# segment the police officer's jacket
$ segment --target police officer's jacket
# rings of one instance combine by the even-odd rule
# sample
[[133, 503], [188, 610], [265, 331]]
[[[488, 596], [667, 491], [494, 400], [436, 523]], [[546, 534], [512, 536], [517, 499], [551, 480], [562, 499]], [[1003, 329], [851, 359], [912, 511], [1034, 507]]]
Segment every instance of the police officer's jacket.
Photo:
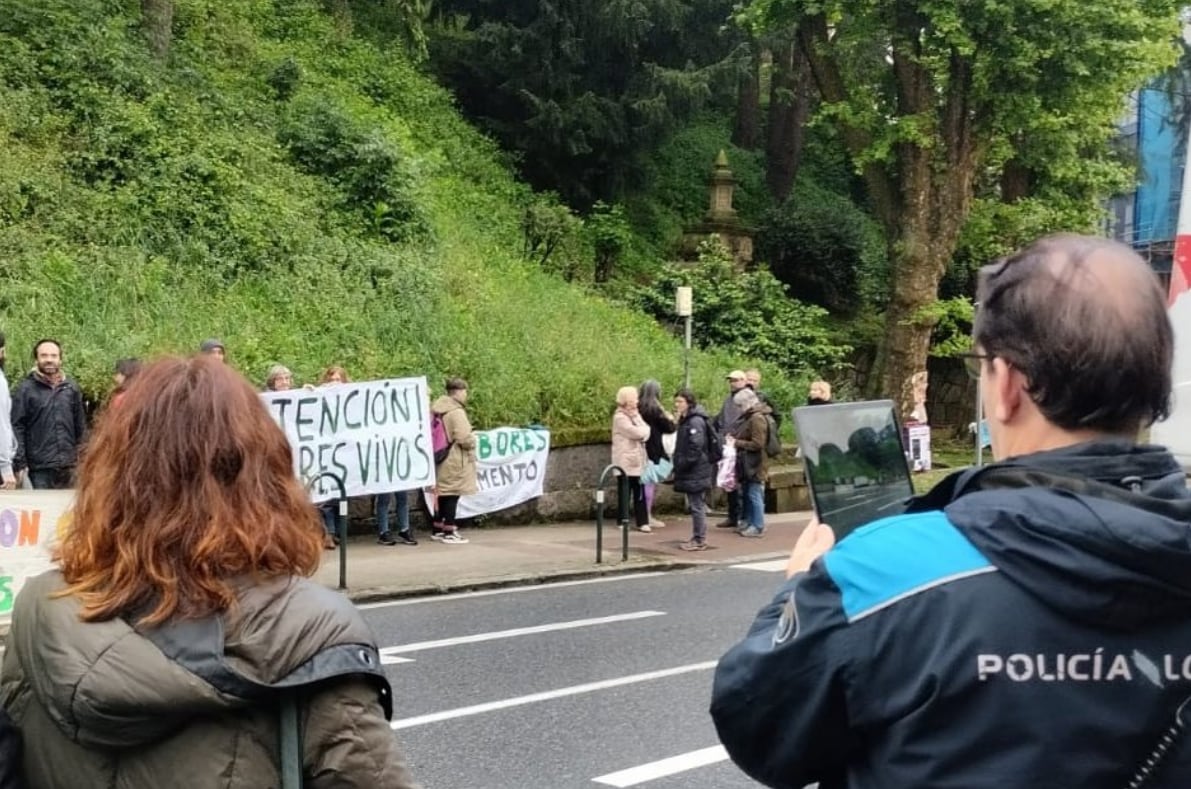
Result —
[[[1023, 787], [1124, 788], [1174, 722], [1177, 707], [1191, 695], [1191, 501], [1184, 473], [1165, 449], [1102, 440], [954, 474], [902, 514], [859, 529], [786, 584], [757, 618], [745, 639], [723, 656], [716, 673], [711, 714], [732, 760], [770, 787], [843, 786], [859, 789]], [[1191, 787], [1191, 730], [1184, 732], [1151, 787]]]

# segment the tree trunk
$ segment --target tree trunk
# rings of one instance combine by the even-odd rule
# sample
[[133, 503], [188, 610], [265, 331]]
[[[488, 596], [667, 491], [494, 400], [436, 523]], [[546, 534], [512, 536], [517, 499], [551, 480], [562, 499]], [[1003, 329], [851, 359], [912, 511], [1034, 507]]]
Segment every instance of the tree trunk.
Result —
[[811, 84], [805, 59], [796, 45], [796, 41], [792, 36], [774, 56], [771, 84], [766, 157], [766, 179], [771, 195], [779, 204], [788, 197], [796, 177], [804, 139], [804, 128], [809, 112]]
[[751, 57], [747, 72], [742, 74], [738, 82], [737, 104], [734, 127], [731, 140], [734, 145], [743, 149], [752, 150], [758, 146], [760, 133], [760, 57], [758, 52]]
[[1002, 170], [1000, 181], [1000, 188], [1002, 203], [1014, 203], [1031, 195], [1032, 179], [1032, 171], [1017, 158], [1013, 158], [1006, 162]]
[[173, 0], [142, 0], [141, 4], [142, 16], [142, 23], [151, 51], [158, 60], [162, 61], [167, 60], [172, 39]]

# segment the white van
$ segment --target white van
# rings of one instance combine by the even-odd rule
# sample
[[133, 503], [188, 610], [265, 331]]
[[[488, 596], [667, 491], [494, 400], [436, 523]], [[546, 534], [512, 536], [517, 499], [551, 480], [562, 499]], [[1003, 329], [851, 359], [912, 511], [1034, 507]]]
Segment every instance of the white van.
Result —
[[1177, 239], [1170, 288], [1169, 309], [1175, 335], [1173, 374], [1174, 393], [1171, 416], [1166, 420], [1154, 425], [1151, 431], [1151, 441], [1168, 447], [1185, 468], [1191, 471], [1191, 236], [1181, 235]]

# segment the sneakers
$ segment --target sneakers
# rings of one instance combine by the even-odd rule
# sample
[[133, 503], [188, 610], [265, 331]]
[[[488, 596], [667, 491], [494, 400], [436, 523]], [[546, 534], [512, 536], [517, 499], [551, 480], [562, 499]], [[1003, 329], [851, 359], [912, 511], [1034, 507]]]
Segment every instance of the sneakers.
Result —
[[756, 527], [750, 526], [738, 532], [740, 536], [748, 538], [759, 538], [763, 536], [763, 530]]
[[651, 528], [656, 529], [665, 528], [666, 523], [656, 519], [651, 519], [649, 524]]
[[707, 549], [706, 543], [699, 541], [691, 540], [681, 543], [679, 547], [681, 550], [693, 552], [698, 551], [703, 551]]
[[445, 533], [441, 536], [440, 541], [444, 544], [467, 544], [469, 540], [463, 537], [457, 531]]
[[649, 524], [644, 524], [636, 527], [637, 530], [643, 533], [651, 533], [652, 529]]
[[725, 520], [715, 525], [716, 528], [725, 529], [731, 529], [735, 530], [739, 529], [739, 524], [735, 522], [729, 520]]
[[335, 538], [331, 534], [327, 533], [324, 536], [324, 548], [327, 550], [334, 550], [337, 546]]
[[386, 531], [378, 535], [377, 542], [382, 545], [392, 546], [398, 544], [390, 532]]
[[399, 532], [397, 538], [400, 542], [407, 545], [416, 546], [418, 543], [414, 537], [411, 530], [407, 529]]

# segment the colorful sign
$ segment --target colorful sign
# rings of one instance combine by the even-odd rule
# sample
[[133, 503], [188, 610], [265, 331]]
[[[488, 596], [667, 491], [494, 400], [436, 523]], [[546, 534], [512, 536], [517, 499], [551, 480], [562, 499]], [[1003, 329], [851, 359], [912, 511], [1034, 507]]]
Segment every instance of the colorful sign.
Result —
[[50, 570], [53, 566], [50, 551], [54, 542], [67, 526], [74, 495], [74, 491], [19, 490], [15, 491], [0, 491], [0, 622], [9, 622], [15, 597], [29, 578]]
[[339, 490], [330, 474], [343, 481], [347, 498], [421, 488], [434, 484], [434, 466], [431, 446], [429, 405], [426, 378], [420, 377], [334, 385], [325, 387], [261, 394], [268, 409], [285, 433], [292, 447], [294, 470], [300, 480], [310, 486], [314, 503], [339, 498]]

